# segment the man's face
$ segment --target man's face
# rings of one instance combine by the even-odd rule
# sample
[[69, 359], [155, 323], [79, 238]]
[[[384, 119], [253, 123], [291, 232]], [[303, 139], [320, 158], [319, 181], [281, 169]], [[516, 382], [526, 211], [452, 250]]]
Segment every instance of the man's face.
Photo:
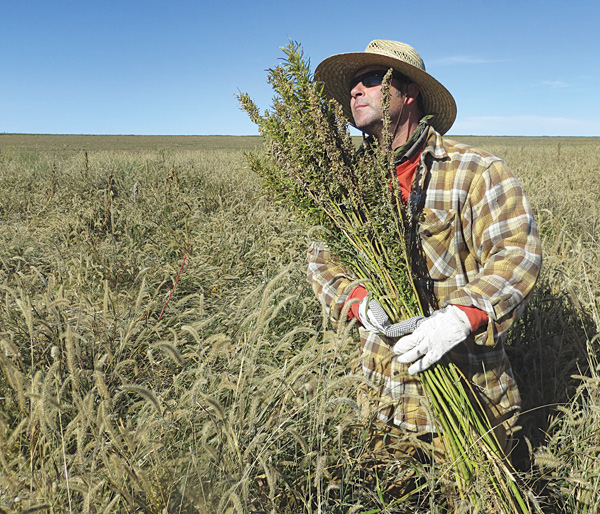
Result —
[[[380, 138], [383, 129], [383, 115], [381, 85], [374, 85], [370, 87], [365, 86], [362, 81], [351, 87], [351, 109], [354, 119], [356, 128]], [[398, 80], [393, 78], [390, 89], [390, 107], [389, 111], [392, 125], [393, 126], [401, 115], [405, 98], [401, 85]], [[356, 73], [354, 79], [374, 71], [380, 71], [384, 74], [388, 71], [385, 67], [377, 66], [364, 67]]]

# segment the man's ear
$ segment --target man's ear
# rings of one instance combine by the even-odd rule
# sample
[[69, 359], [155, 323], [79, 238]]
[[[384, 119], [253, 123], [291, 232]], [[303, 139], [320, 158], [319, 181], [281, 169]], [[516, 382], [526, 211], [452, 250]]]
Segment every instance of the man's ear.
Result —
[[406, 88], [406, 96], [405, 103], [408, 105], [414, 102], [416, 102], [420, 91], [420, 88], [418, 84], [414, 83], [409, 83]]

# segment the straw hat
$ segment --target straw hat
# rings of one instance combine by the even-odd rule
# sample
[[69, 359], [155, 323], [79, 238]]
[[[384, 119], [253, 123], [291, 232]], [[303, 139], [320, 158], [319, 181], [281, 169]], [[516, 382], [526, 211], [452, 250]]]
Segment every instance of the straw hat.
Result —
[[374, 65], [392, 68], [403, 75], [409, 78], [420, 86], [420, 95], [425, 114], [435, 114], [431, 123], [436, 130], [442, 134], [446, 133], [452, 125], [456, 116], [456, 104], [453, 97], [445, 87], [425, 71], [425, 66], [419, 54], [409, 45], [399, 42], [387, 40], [375, 40], [369, 43], [364, 52], [336, 54], [326, 59], [319, 64], [315, 72], [315, 79], [324, 83], [324, 92], [327, 97], [337, 100], [343, 108], [345, 116], [353, 123], [353, 118], [350, 107], [351, 96], [349, 86], [351, 80], [359, 70], [365, 67]]

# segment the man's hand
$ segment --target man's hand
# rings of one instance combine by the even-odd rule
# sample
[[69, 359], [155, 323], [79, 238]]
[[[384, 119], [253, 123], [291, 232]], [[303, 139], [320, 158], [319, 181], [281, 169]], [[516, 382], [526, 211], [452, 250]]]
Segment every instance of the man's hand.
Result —
[[404, 321], [395, 324], [391, 324], [390, 319], [381, 305], [368, 294], [359, 304], [358, 315], [359, 320], [364, 327], [366, 329], [377, 334], [381, 334], [389, 338], [397, 338], [412, 333], [425, 318], [420, 316], [414, 317]]
[[394, 352], [399, 355], [398, 362], [406, 364], [413, 363], [407, 371], [412, 375], [423, 371], [441, 359], [443, 355], [467, 338], [471, 331], [471, 325], [468, 318], [464, 312], [456, 306], [451, 305], [433, 313], [430, 317], [424, 319], [412, 333], [401, 338], [394, 346]]

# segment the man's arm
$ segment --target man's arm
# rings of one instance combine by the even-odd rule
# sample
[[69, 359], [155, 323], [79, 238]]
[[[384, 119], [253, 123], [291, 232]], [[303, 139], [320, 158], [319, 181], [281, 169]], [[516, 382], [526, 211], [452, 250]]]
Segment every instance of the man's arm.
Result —
[[343, 313], [346, 313], [346, 321], [356, 318], [366, 329], [389, 338], [397, 338], [413, 331], [423, 318], [419, 316], [393, 324], [379, 303], [370, 297], [365, 287], [357, 283], [349, 270], [341, 266], [337, 257], [331, 254], [325, 243], [313, 243], [308, 253], [308, 265], [307, 276], [317, 297], [325, 308], [335, 328]]
[[326, 243], [314, 242], [308, 252], [308, 260], [307, 277], [317, 297], [326, 310], [332, 323], [336, 325], [338, 321], [350, 294], [356, 285], [356, 281], [350, 271], [342, 266], [336, 256], [332, 255]]
[[470, 219], [464, 217], [463, 227], [466, 243], [482, 265], [480, 271], [463, 287], [451, 293], [442, 301], [442, 305], [471, 306], [482, 310], [489, 318], [486, 337], [480, 342], [487, 345], [494, 345], [521, 313], [540, 273], [542, 257], [540, 238], [531, 208], [518, 181], [502, 161], [494, 161], [487, 170], [473, 181], [466, 206], [471, 211]]

